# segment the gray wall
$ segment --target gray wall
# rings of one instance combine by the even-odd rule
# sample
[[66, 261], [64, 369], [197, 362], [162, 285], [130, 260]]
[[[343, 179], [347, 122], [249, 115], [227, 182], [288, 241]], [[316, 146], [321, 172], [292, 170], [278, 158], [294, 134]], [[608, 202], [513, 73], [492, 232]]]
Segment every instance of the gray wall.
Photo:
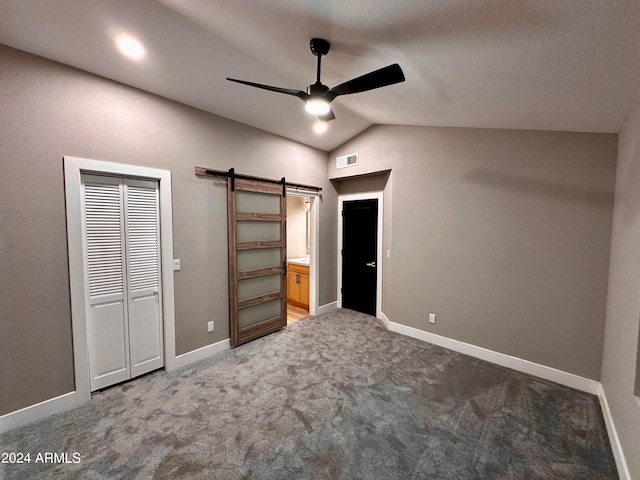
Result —
[[[385, 210], [391, 205], [391, 238], [385, 237], [384, 250], [390, 249], [390, 258], [384, 260], [383, 309], [389, 320], [596, 380], [600, 379], [617, 147], [617, 135], [549, 132], [394, 126], [374, 126], [329, 154], [328, 174], [331, 179], [388, 170], [393, 171], [385, 188]], [[335, 170], [335, 156], [359, 152], [359, 166]], [[438, 315], [435, 326], [426, 321], [430, 311]]]
[[639, 355], [640, 283], [640, 105], [627, 120], [619, 136], [619, 146], [609, 284], [602, 375], [602, 383], [632, 478], [640, 479], [640, 398], [633, 396], [635, 378], [640, 374], [640, 366], [635, 366]]
[[[336, 300], [336, 193], [326, 176], [326, 153], [138, 90], [0, 45], [0, 276], [0, 415], [70, 392], [74, 387], [62, 159], [65, 155], [167, 169], [172, 171], [173, 200], [174, 258], [181, 258], [181, 271], [175, 273], [176, 329], [176, 349], [179, 354], [228, 338], [227, 256], [226, 247], [226, 192], [223, 182], [195, 177], [194, 165], [222, 169], [235, 167], [238, 172], [322, 186], [323, 192], [320, 213], [320, 306]], [[216, 332], [206, 333], [206, 321], [216, 320]]]

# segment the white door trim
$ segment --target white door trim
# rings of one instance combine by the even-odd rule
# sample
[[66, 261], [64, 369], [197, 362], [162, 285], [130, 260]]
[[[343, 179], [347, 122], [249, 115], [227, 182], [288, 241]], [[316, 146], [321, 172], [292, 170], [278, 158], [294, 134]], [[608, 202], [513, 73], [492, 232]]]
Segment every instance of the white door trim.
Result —
[[310, 220], [312, 227], [310, 261], [310, 285], [309, 292], [310, 296], [309, 307], [309, 315], [316, 315], [319, 307], [319, 255], [319, 251], [318, 247], [319, 243], [319, 206], [321, 198], [320, 193], [309, 191], [300, 191], [293, 187], [287, 188], [287, 195], [301, 196], [306, 197], [313, 197], [314, 201], [311, 203]]
[[342, 257], [341, 253], [343, 246], [342, 238], [343, 234], [343, 219], [342, 214], [344, 201], [378, 199], [377, 257], [376, 261], [377, 269], [376, 313], [377, 318], [382, 318], [382, 285], [383, 233], [383, 191], [377, 192], [371, 192], [355, 194], [347, 194], [338, 196], [338, 268], [337, 290], [338, 308], [342, 308], [342, 296], [341, 292], [342, 284]]
[[81, 177], [83, 173], [132, 177], [159, 180], [160, 210], [161, 258], [163, 313], [164, 319], [163, 323], [165, 356], [165, 369], [170, 370], [177, 368], [175, 352], [175, 326], [172, 217], [171, 171], [165, 170], [66, 156], [64, 156], [64, 169], [70, 285], [75, 378], [75, 388], [78, 403], [90, 400], [90, 378], [88, 356], [85, 299], [84, 265], [82, 243]]

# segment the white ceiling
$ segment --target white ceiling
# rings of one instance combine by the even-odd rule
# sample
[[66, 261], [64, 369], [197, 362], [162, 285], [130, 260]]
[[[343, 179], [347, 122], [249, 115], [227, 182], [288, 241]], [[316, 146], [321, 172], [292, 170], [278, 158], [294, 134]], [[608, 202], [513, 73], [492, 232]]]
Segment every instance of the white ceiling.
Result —
[[[626, 115], [640, 98], [640, 0], [182, 0], [0, 0], [0, 43], [30, 52], [328, 151], [375, 123], [603, 132], [618, 132]], [[315, 81], [316, 60], [307, 47], [311, 37], [327, 38], [333, 46], [323, 61], [322, 82], [330, 87], [392, 63], [399, 63], [405, 72], [406, 82], [376, 90], [337, 98], [332, 105], [337, 117], [324, 135], [313, 133], [314, 119], [305, 112], [303, 103], [297, 98], [227, 82], [225, 76], [301, 90]], [[148, 54], [140, 63], [125, 59], [114, 47], [114, 37], [121, 33], [135, 35], [145, 46]]]

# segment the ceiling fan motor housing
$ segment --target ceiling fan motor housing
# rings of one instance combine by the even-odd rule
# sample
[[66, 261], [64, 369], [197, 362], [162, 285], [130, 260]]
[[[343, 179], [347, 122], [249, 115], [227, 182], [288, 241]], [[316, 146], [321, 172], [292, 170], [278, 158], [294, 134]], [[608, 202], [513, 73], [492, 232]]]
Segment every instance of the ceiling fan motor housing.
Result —
[[330, 47], [330, 43], [324, 39], [318, 38], [312, 38], [310, 41], [310, 49], [312, 53], [316, 56], [325, 56], [329, 51]]
[[307, 93], [312, 97], [317, 97], [321, 96], [330, 89], [329, 88], [329, 87], [321, 83], [317, 82], [313, 84], [312, 84], [307, 87]]

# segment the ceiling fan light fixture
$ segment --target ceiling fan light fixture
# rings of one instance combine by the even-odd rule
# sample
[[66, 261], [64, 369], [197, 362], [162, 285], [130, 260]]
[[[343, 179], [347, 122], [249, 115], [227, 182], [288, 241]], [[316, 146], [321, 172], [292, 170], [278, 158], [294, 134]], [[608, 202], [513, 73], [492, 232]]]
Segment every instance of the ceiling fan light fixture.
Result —
[[316, 115], [325, 115], [329, 113], [330, 109], [329, 103], [323, 99], [314, 98], [316, 99], [311, 99], [306, 102], [305, 108], [308, 113]]

